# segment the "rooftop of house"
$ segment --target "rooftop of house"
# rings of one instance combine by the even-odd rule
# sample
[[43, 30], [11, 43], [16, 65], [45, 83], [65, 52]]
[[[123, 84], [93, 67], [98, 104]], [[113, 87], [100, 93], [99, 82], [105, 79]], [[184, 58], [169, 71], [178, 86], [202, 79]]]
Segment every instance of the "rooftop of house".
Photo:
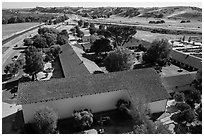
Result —
[[75, 76], [81, 75], [85, 75], [90, 74], [89, 70], [87, 69], [83, 63], [83, 62], [77, 55], [71, 46], [66, 44], [66, 45], [61, 46], [62, 48], [62, 52], [59, 56], [59, 58], [65, 78]]
[[185, 73], [177, 75], [173, 75], [165, 76], [161, 78], [162, 80], [162, 82], [166, 89], [174, 87], [178, 87], [191, 86], [191, 84], [195, 78], [196, 77], [196, 73], [198, 72], [188, 72], [190, 73]]
[[70, 77], [58, 79], [54, 79], [47, 81], [38, 81], [32, 82], [20, 83], [18, 89], [18, 104], [27, 104], [40, 102], [51, 101], [61, 99], [77, 97], [87, 95], [91, 95], [99, 93], [103, 93], [113, 91], [123, 90], [128, 91], [129, 95], [136, 99], [141, 98], [145, 98], [146, 102], [152, 102], [162, 100], [169, 98], [169, 95], [162, 84], [159, 76], [154, 69], [148, 68], [143, 69], [134, 70], [126, 71], [114, 72], [103, 74], [97, 74], [93, 75], [89, 74], [81, 76]]
[[[175, 65], [172, 64], [169, 66], [162, 67], [161, 77], [169, 76], [178, 75], [187, 74], [190, 72], [186, 70], [179, 67]], [[182, 70], [180, 73], [179, 70]]]

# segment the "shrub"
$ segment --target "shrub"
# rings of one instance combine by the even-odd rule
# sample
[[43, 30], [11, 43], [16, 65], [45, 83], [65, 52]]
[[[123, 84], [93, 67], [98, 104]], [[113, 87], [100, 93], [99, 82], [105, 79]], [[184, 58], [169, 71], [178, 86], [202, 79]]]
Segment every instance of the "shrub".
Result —
[[55, 110], [53, 110], [48, 107], [44, 107], [42, 108], [41, 108], [37, 111], [36, 112], [34, 115], [34, 122], [36, 126], [39, 133], [46, 134], [50, 134], [55, 133], [57, 127], [57, 123], [58, 117], [56, 113], [53, 111]]
[[173, 95], [173, 99], [174, 98], [176, 102], [184, 102], [185, 97], [184, 94], [185, 93], [181, 93], [177, 92]]
[[180, 24], [181, 23], [186, 23], [186, 21], [185, 20], [181, 20]]
[[117, 102], [116, 106], [118, 110], [122, 112], [129, 113], [130, 108], [131, 104], [131, 102], [129, 101], [127, 101], [123, 99], [119, 99]]
[[86, 129], [90, 128], [93, 122], [93, 115], [90, 110], [86, 109], [84, 110], [78, 111], [74, 111], [73, 114], [74, 119], [75, 123], [75, 127], [84, 130], [82, 129]]
[[107, 71], [111, 72], [118, 71], [128, 70], [133, 69], [134, 59], [134, 57], [132, 53], [129, 49], [121, 47], [117, 47], [114, 51], [109, 52], [108, 56], [106, 57], [104, 61], [105, 65]]
[[12, 62], [13, 63], [9, 63], [9, 64], [5, 66], [4, 71], [7, 75], [8, 73], [12, 75], [13, 76], [18, 73], [19, 69], [16, 63]]

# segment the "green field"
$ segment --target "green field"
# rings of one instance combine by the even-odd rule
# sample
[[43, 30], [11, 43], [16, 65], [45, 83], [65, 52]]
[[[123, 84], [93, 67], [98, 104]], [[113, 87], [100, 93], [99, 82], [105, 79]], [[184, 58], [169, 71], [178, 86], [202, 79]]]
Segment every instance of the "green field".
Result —
[[126, 23], [135, 24], [151, 27], [159, 27], [172, 29], [189, 30], [199, 31], [202, 32], [202, 22], [194, 20], [190, 20], [192, 21], [189, 23], [180, 23], [181, 20], [180, 19], [178, 20], [163, 18], [162, 19], [166, 22], [163, 24], [149, 24], [149, 21], [152, 21], [161, 20], [161, 19], [147, 18], [141, 17], [134, 17], [130, 18], [126, 17], [125, 19], [125, 17], [121, 17], [115, 16], [114, 15], [109, 18], [102, 19], [99, 21], [104, 22], [102, 21], [107, 22], [119, 22]]
[[22, 31], [22, 30], [27, 29], [31, 27], [40, 24], [38, 23], [17, 23], [13, 24], [10, 24], [2, 25], [2, 37], [5, 37], [17, 32]]

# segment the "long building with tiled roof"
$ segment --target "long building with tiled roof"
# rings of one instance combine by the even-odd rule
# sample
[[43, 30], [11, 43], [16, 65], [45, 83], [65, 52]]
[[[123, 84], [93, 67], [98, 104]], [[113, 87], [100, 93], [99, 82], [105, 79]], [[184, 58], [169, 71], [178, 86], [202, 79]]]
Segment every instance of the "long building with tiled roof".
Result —
[[144, 97], [149, 102], [153, 102], [158, 100], [167, 99], [169, 96], [164, 87], [162, 86], [160, 77], [158, 75], [153, 69], [138, 69], [140, 70], [123, 71], [119, 72], [115, 72], [104, 74], [100, 74], [90, 75], [71, 77], [59, 79], [54, 79], [47, 81], [36, 82], [32, 82], [20, 83], [18, 91], [18, 104], [27, 104], [40, 102], [51, 101], [59, 99], [70, 98], [86, 95], [101, 93], [112, 91], [121, 90], [126, 90], [132, 95], [136, 97]]
[[62, 48], [62, 52], [59, 56], [60, 61], [62, 68], [63, 73], [65, 77], [65, 78], [75, 76], [81, 75], [85, 75], [90, 74], [89, 70], [88, 70], [80, 59], [77, 55], [73, 49], [70, 45], [65, 45], [61, 46]]

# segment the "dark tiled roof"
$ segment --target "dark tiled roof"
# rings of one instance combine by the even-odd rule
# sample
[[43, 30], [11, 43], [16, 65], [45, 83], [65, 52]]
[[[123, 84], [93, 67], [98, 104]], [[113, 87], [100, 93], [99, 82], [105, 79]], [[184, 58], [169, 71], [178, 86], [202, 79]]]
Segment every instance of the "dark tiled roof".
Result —
[[104, 74], [89, 75], [72, 77], [68, 78], [54, 79], [47, 81], [40, 81], [23, 83], [19, 84], [18, 93], [18, 104], [26, 104], [38, 102], [49, 101], [66, 98], [75, 97], [94, 94], [120, 90], [127, 90], [129, 94], [135, 97], [144, 97], [149, 102], [166, 99], [170, 97], [167, 92], [161, 83], [161, 80], [157, 73], [152, 69], [138, 69], [140, 70], [123, 71], [119, 72], [115, 72]]
[[178, 87], [190, 86], [191, 82], [192, 83], [195, 78], [196, 74], [196, 72], [190, 72], [192, 73], [182, 74], [169, 76], [165, 76], [161, 78], [162, 80], [162, 82], [164, 86], [167, 90], [170, 89], [171, 89], [177, 86]]
[[170, 54], [172, 58], [173, 59], [188, 65], [198, 69], [201, 70], [202, 70], [202, 58], [199, 58], [192, 55], [185, 54], [184, 52], [175, 50], [172, 50], [170, 53]]
[[62, 68], [65, 78], [74, 76], [90, 74], [90, 72], [88, 70], [77, 55], [73, 49], [70, 45], [67, 44], [62, 46], [62, 52], [59, 56], [60, 61]]

